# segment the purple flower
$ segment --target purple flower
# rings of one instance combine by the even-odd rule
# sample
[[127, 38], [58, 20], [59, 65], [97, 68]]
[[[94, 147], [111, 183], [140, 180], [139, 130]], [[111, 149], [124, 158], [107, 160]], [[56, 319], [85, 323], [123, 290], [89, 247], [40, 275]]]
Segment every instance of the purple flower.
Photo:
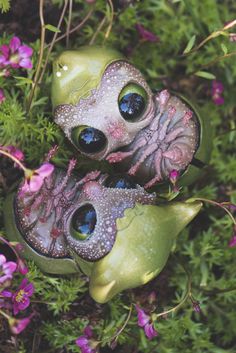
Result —
[[0, 287], [4, 287], [8, 286], [13, 277], [12, 275], [15, 271], [17, 267], [17, 265], [15, 262], [9, 261], [7, 262], [6, 258], [4, 255], [0, 254]]
[[24, 278], [21, 283], [20, 287], [17, 290], [12, 296], [13, 307], [13, 311], [14, 315], [18, 314], [19, 311], [22, 311], [26, 309], [30, 304], [30, 300], [29, 298], [33, 295], [34, 291], [34, 287], [32, 283], [28, 283], [28, 279]]
[[0, 146], [0, 149], [5, 151], [9, 153], [14, 157], [18, 159], [19, 161], [23, 161], [24, 160], [24, 156], [23, 152], [19, 149], [12, 145], [8, 145], [10, 146]]
[[142, 40], [150, 42], [159, 42], [160, 40], [160, 38], [153, 33], [147, 30], [140, 24], [136, 24], [136, 29], [138, 32]]
[[24, 184], [21, 188], [20, 192], [20, 196], [23, 196], [23, 194], [36, 192], [40, 190], [43, 184], [45, 178], [51, 175], [54, 169], [53, 165], [49, 163], [45, 163], [41, 165], [41, 167], [35, 170], [31, 170], [27, 169], [27, 173]]
[[229, 240], [229, 245], [227, 246], [232, 247], [236, 246], [236, 225], [234, 225], [233, 230], [233, 235], [230, 241]]
[[22, 161], [24, 160], [24, 156], [23, 152], [19, 149], [12, 145], [8, 145], [10, 146], [6, 146], [5, 149], [12, 155], [19, 160]]
[[222, 83], [222, 82], [214, 80], [212, 83], [212, 99], [215, 105], [220, 105], [224, 104], [224, 96], [223, 98], [222, 94], [224, 90], [224, 87]]
[[230, 239], [229, 244], [228, 246], [231, 247], [235, 247], [236, 245], [236, 235], [235, 235]]
[[5, 66], [9, 65], [13, 68], [18, 68], [23, 67], [21, 68], [31, 69], [32, 67], [32, 63], [30, 57], [31, 57], [33, 53], [33, 49], [25, 45], [21, 45], [21, 40], [17, 37], [13, 37], [10, 41], [9, 46], [7, 45], [3, 45], [0, 47], [0, 51], [2, 55], [0, 55], [0, 64], [1, 66]]
[[169, 174], [169, 179], [170, 181], [173, 186], [173, 190], [174, 192], [178, 192], [179, 190], [179, 189], [176, 184], [177, 184], [178, 178], [179, 180], [180, 175], [179, 171], [175, 170], [172, 170]]
[[169, 174], [169, 178], [172, 184], [176, 184], [177, 181], [179, 177], [179, 171], [175, 170], [172, 170]]
[[19, 319], [14, 318], [10, 318], [9, 321], [10, 328], [12, 333], [17, 335], [21, 333], [29, 324], [31, 320], [32, 315], [30, 316], [25, 318]]
[[2, 89], [0, 89], [0, 105], [6, 98]]
[[141, 327], [143, 327], [149, 322], [150, 318], [137, 304], [135, 307], [138, 314], [138, 325]]
[[199, 313], [201, 311], [200, 304], [198, 301], [193, 301], [192, 303], [194, 311]]
[[154, 324], [150, 322], [151, 320], [150, 316], [148, 316], [137, 304], [135, 307], [138, 314], [138, 325], [143, 328], [145, 333], [146, 337], [150, 340], [158, 335], [158, 334], [153, 325]]
[[86, 326], [83, 333], [84, 333], [84, 335], [77, 338], [76, 341], [75, 340], [77, 346], [80, 347], [82, 353], [95, 353], [97, 352], [96, 348], [97, 344], [97, 342], [92, 340], [92, 330], [90, 325]]
[[144, 326], [144, 331], [148, 339], [150, 340], [157, 336], [158, 334], [153, 325], [154, 324], [148, 323]]
[[28, 272], [29, 271], [28, 268], [23, 260], [19, 257], [17, 261], [17, 269], [21, 274], [26, 275]]

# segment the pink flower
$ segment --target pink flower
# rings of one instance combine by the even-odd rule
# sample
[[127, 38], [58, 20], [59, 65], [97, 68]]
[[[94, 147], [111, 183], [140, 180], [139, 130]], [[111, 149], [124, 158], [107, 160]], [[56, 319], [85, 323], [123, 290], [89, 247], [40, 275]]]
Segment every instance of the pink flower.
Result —
[[149, 322], [150, 318], [137, 304], [135, 307], [138, 314], [138, 325], [141, 327], [143, 327]]
[[236, 235], [234, 235], [230, 240], [230, 241], [228, 246], [231, 247], [235, 247], [236, 245]]
[[0, 89], [0, 105], [6, 98], [2, 89]]
[[9, 321], [10, 328], [12, 333], [17, 335], [21, 333], [29, 324], [31, 320], [32, 314], [31, 316], [24, 318], [20, 319], [10, 318]]
[[23, 67], [21, 68], [31, 69], [32, 67], [32, 63], [30, 57], [31, 57], [33, 53], [33, 49], [25, 45], [21, 45], [21, 40], [17, 37], [13, 37], [10, 41], [9, 47], [8, 45], [3, 45], [0, 47], [0, 51], [3, 55], [0, 55], [0, 64], [1, 66], [5, 66], [9, 65], [13, 68], [18, 68]]
[[0, 287], [4, 286], [5, 288], [6, 284], [9, 284], [13, 277], [12, 275], [15, 271], [17, 267], [17, 265], [15, 262], [9, 261], [7, 263], [6, 257], [2, 254], [0, 254]]
[[172, 170], [169, 174], [169, 178], [172, 184], [175, 184], [177, 181], [179, 177], [179, 171], [175, 170]]
[[144, 326], [144, 331], [148, 339], [150, 340], [157, 336], [158, 334], [153, 325], [154, 324], [148, 323]]
[[17, 290], [12, 296], [13, 307], [13, 311], [14, 315], [18, 314], [19, 311], [22, 311], [26, 309], [30, 304], [30, 300], [29, 298], [33, 295], [34, 291], [34, 287], [32, 283], [28, 283], [28, 279], [24, 278], [21, 283], [20, 287]]
[[97, 342], [92, 340], [92, 331], [91, 326], [86, 326], [84, 330], [84, 335], [77, 338], [79, 339], [76, 340], [76, 344], [79, 348], [80, 347], [82, 353], [95, 353], [97, 352], [96, 345], [97, 347]]
[[229, 40], [232, 42], [236, 42], [236, 33], [230, 33], [229, 36]]
[[23, 152], [19, 149], [12, 145], [8, 145], [10, 146], [0, 146], [0, 149], [5, 151], [9, 153], [14, 157], [18, 159], [19, 161], [23, 161], [24, 160], [24, 156]]
[[231, 247], [232, 247], [236, 246], [236, 225], [234, 225], [233, 230], [233, 235], [230, 241], [229, 242], [228, 246]]
[[43, 184], [45, 178], [51, 175], [54, 169], [53, 165], [49, 163], [43, 163], [41, 167], [35, 170], [31, 170], [27, 169], [27, 172], [24, 184], [21, 188], [20, 192], [20, 196], [23, 196], [24, 193], [31, 193], [36, 192], [40, 190]]
[[135, 307], [138, 314], [138, 325], [143, 328], [145, 333], [146, 337], [150, 340], [158, 335], [158, 334], [153, 325], [154, 324], [150, 322], [151, 320], [150, 316], [148, 316], [137, 304]]
[[24, 275], [28, 273], [29, 269], [28, 271], [28, 268], [23, 260], [19, 257], [17, 261], [17, 269], [20, 273]]
[[176, 184], [177, 184], [178, 178], [179, 180], [180, 175], [179, 171], [175, 170], [172, 170], [169, 174], [169, 179], [170, 181], [173, 186], [173, 190], [174, 192], [178, 192], [179, 190], [179, 189]]
[[224, 87], [222, 83], [222, 82], [214, 80], [212, 83], [212, 99], [215, 105], [220, 105], [224, 104], [224, 96], [223, 98], [222, 94], [224, 90]]
[[149, 42], [159, 42], [160, 40], [160, 38], [153, 33], [147, 30], [140, 24], [136, 24], [136, 29], [138, 32], [141, 38], [142, 39]]
[[10, 146], [6, 146], [7, 151], [16, 158], [21, 161], [23, 161], [24, 160], [24, 156], [23, 152], [19, 149], [12, 145], [8, 145]]

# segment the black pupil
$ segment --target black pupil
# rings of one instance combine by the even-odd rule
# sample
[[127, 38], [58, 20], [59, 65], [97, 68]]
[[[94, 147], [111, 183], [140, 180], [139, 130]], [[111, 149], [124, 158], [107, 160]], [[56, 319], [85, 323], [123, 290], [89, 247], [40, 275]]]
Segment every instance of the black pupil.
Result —
[[106, 147], [107, 140], [105, 136], [102, 131], [99, 130], [91, 127], [88, 127], [83, 129], [80, 133], [78, 137], [78, 146], [82, 152], [89, 153], [95, 153], [99, 152], [104, 149], [105, 145]]
[[134, 121], [141, 115], [145, 108], [145, 99], [140, 95], [136, 93], [128, 93], [121, 98], [119, 102], [119, 109], [122, 116], [125, 120]]
[[116, 176], [111, 176], [107, 178], [105, 182], [105, 186], [112, 188], [125, 189], [135, 189], [136, 187], [136, 185], [131, 178], [127, 176], [122, 176], [118, 175]]
[[74, 230], [80, 233], [85, 235], [89, 235], [93, 233], [96, 223], [97, 219], [96, 216], [96, 212], [92, 205], [85, 205], [81, 207], [74, 213], [74, 214], [72, 218], [72, 226]]

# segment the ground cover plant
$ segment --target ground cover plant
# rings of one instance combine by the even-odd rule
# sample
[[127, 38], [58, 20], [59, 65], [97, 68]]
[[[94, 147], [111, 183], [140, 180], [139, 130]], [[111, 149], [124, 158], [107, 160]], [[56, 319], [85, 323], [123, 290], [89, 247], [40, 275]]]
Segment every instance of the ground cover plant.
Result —
[[[140, 1], [118, 0], [58, 0], [38, 1], [20, 0], [14, 1], [0, 0], [0, 129], [0, 205], [1, 209], [0, 256], [0, 352], [36, 353], [41, 352], [66, 353], [73, 352], [176, 353], [180, 352], [213, 353], [234, 353], [236, 349], [235, 333], [236, 317], [235, 311], [236, 293], [235, 265], [236, 235], [235, 217], [236, 211], [236, 105], [235, 101], [236, 57], [236, 3], [230, 0], [219, 1], [215, 0], [144, 0]], [[19, 179], [25, 175], [27, 180], [25, 187], [32, 184], [37, 189], [45, 176], [53, 167], [43, 164], [48, 151], [56, 145], [58, 149], [52, 160], [53, 165], [67, 167], [69, 159], [77, 158], [77, 171], [89, 171], [97, 165], [81, 157], [54, 123], [50, 98], [51, 66], [57, 55], [66, 48], [74, 49], [87, 44], [107, 45], [116, 48], [129, 58], [145, 76], [153, 90], [167, 89], [178, 92], [196, 104], [201, 115], [212, 123], [208, 136], [213, 135], [213, 148], [211, 161], [202, 176], [193, 186], [178, 189], [177, 175], [172, 175], [173, 190], [170, 195], [178, 200], [194, 197], [204, 200], [204, 207], [196, 219], [179, 236], [175, 251], [170, 257], [166, 266], [158, 277], [145, 286], [119, 294], [105, 305], [96, 304], [89, 295], [87, 277], [81, 274], [70, 276], [50, 276], [41, 272], [34, 263], [22, 259], [20, 245], [9, 243], [3, 222], [4, 200]], [[110, 170], [110, 166], [104, 162], [101, 170]]]

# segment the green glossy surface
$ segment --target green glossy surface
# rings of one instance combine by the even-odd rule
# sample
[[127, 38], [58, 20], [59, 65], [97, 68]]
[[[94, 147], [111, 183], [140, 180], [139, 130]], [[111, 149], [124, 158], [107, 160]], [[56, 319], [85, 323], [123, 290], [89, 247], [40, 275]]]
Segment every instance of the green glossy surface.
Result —
[[91, 90], [96, 88], [99, 84], [102, 76], [107, 66], [113, 62], [124, 58], [120, 53], [115, 50], [103, 47], [89, 46], [84, 46], [78, 50], [64, 51], [55, 61], [53, 67], [52, 92], [52, 102], [54, 109], [57, 105], [64, 104], [77, 104], [81, 98], [87, 98], [90, 94]]
[[13, 209], [13, 205], [14, 193], [7, 198], [5, 203], [4, 212], [5, 225], [8, 238], [12, 241], [17, 241], [24, 245], [23, 257], [34, 261], [41, 270], [47, 273], [58, 274], [67, 274], [83, 272], [90, 278], [90, 293], [93, 299], [100, 303], [104, 303], [108, 301], [116, 294], [126, 289], [139, 286], [148, 282], [158, 275], [165, 265], [169, 255], [175, 243], [176, 238], [179, 233], [197, 214], [202, 206], [201, 202], [196, 201], [190, 202], [179, 202], [158, 206], [137, 204], [133, 209], [127, 209], [123, 218], [117, 220], [117, 237], [111, 252], [102, 259], [93, 263], [85, 261], [76, 255], [71, 248], [70, 252], [72, 259], [67, 258], [61, 259], [50, 258], [39, 254], [27, 244], [18, 230], [15, 223], [15, 217]]
[[22, 254], [24, 257], [30, 260], [33, 260], [41, 270], [47, 273], [56, 274], [67, 274], [76, 273], [80, 272], [80, 268], [73, 259], [67, 258], [63, 258], [59, 259], [51, 258], [42, 255], [37, 252], [30, 246], [28, 244], [24, 239], [21, 234], [16, 227], [14, 209], [13, 203], [15, 194], [10, 194], [7, 198], [4, 205], [4, 222], [7, 236], [10, 241], [18, 242], [22, 244], [24, 247]]
[[90, 293], [94, 300], [101, 303], [109, 301], [113, 296], [122, 291], [129, 288], [133, 288], [144, 284], [148, 282], [158, 275], [165, 265], [172, 248], [175, 242], [176, 237], [179, 233], [197, 214], [202, 206], [200, 202], [185, 203], [183, 202], [177, 202], [163, 206], [142, 205], [136, 205], [134, 209], [127, 209], [123, 218], [117, 220], [118, 232], [116, 241], [111, 252], [102, 259], [96, 262], [93, 267], [90, 279]]
[[136, 93], [140, 95], [147, 101], [147, 94], [144, 88], [137, 84], [132, 83], [130, 84], [129, 84], [123, 88], [119, 96], [119, 101], [127, 94], [132, 93]]

